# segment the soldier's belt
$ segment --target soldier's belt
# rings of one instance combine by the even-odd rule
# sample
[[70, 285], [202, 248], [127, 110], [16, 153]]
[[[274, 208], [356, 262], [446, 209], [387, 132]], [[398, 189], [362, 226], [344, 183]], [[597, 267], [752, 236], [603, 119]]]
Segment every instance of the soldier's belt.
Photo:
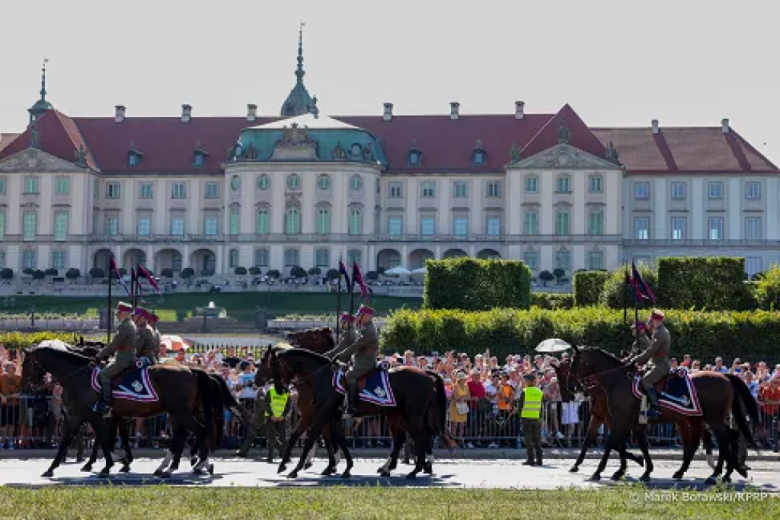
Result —
[[653, 358], [661, 359], [662, 358], [668, 359], [669, 356], [664, 354], [665, 355], [654, 355]]

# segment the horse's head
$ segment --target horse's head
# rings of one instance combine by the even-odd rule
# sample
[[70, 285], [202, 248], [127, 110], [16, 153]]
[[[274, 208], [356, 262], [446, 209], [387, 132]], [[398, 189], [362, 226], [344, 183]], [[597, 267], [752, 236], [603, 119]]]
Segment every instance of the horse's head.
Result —
[[569, 402], [573, 400], [575, 396], [574, 393], [582, 390], [581, 385], [575, 374], [572, 374], [572, 361], [568, 359], [558, 362], [554, 362], [550, 365], [554, 368], [558, 380], [562, 399], [565, 402]]
[[294, 346], [319, 353], [324, 353], [332, 349], [335, 345], [333, 337], [333, 330], [328, 326], [323, 328], [315, 328], [289, 333], [286, 338]]
[[622, 368], [629, 368], [622, 361], [613, 355], [599, 348], [589, 347], [574, 347], [575, 354], [572, 359], [569, 379], [574, 378], [582, 382], [588, 387], [596, 385], [599, 379], [606, 375], [616, 373]]
[[25, 393], [35, 393], [42, 389], [45, 385], [45, 379], [46, 371], [37, 359], [38, 354], [37, 349], [39, 347], [35, 346], [28, 349], [21, 349], [20, 356], [21, 354], [23, 359], [22, 366], [22, 391]]

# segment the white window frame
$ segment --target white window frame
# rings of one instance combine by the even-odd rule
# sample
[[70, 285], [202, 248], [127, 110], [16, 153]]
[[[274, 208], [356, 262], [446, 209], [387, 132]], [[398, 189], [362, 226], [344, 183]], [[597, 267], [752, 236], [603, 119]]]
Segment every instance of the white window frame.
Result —
[[636, 200], [645, 201], [650, 199], [650, 183], [646, 181], [639, 181], [634, 183], [634, 199]]
[[[687, 219], [684, 217], [671, 217], [671, 236], [672, 240], [685, 240], [687, 233]], [[675, 224], [682, 223], [682, 227], [678, 228]]]
[[[634, 235], [635, 239], [640, 240], [650, 240], [650, 217], [634, 217]], [[643, 226], [639, 226], [640, 222], [646, 224]]]
[[599, 175], [594, 175], [589, 178], [589, 192], [593, 194], [599, 194], [603, 193], [603, 177]]
[[725, 197], [723, 193], [724, 187], [722, 181], [709, 181], [708, 184], [708, 198], [712, 200], [721, 200]]
[[672, 200], [686, 200], [687, 196], [687, 183], [683, 181], [675, 181], [671, 183], [671, 194]]
[[[707, 236], [709, 240], [718, 241], [724, 239], [724, 217], [710, 217], [708, 220], [708, 231]], [[719, 225], [714, 227], [713, 224], [715, 224], [718, 223]]]
[[745, 188], [745, 198], [748, 200], [761, 200], [761, 183], [756, 181], [747, 181]]

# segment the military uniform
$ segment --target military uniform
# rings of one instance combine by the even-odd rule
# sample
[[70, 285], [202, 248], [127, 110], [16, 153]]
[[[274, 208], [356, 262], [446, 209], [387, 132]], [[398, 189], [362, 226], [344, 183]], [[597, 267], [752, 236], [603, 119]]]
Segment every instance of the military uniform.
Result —
[[254, 406], [253, 413], [251, 417], [250, 423], [246, 429], [246, 433], [239, 450], [236, 452], [236, 456], [247, 457], [253, 443], [257, 437], [263, 435], [265, 428], [266, 417], [265, 390], [261, 386], [257, 391], [254, 401]]
[[352, 358], [352, 367], [346, 372], [346, 380], [348, 388], [348, 400], [349, 404], [347, 413], [351, 415], [356, 411], [358, 400], [358, 380], [375, 369], [379, 350], [379, 335], [375, 325], [372, 320], [373, 310], [365, 306], [361, 306], [357, 316], [367, 315], [368, 319], [363, 325], [356, 340], [341, 352], [338, 356], [340, 360], [345, 362]]
[[[670, 373], [670, 367], [669, 356], [671, 345], [671, 338], [668, 330], [661, 322], [655, 327], [650, 345], [640, 354], [632, 359], [630, 363], [643, 365], [647, 364], [650, 369], [642, 378], [642, 385], [645, 390], [655, 415], [658, 413], [658, 399], [654, 384], [660, 381]], [[651, 319], [663, 319], [663, 315], [655, 310]]]
[[136, 366], [137, 328], [129, 316], [121, 322], [118, 328], [117, 333], [113, 340], [96, 355], [98, 360], [106, 359], [115, 354], [114, 359], [100, 372], [99, 376], [102, 392], [102, 403], [100, 400], [96, 406], [95, 411], [109, 411], [112, 403], [112, 392], [111, 383], [113, 378]]
[[[267, 462], [272, 464], [274, 448], [278, 449], [279, 457], [283, 457], [286, 450], [287, 438], [287, 423], [286, 419], [289, 414], [291, 405], [290, 394], [288, 390], [284, 387], [282, 392], [277, 392], [276, 387], [272, 385], [265, 394], [265, 410], [267, 445]], [[279, 418], [283, 420], [273, 420]]]
[[159, 352], [156, 347], [156, 339], [153, 329], [147, 324], [137, 325], [137, 338], [136, 342], [137, 346], [137, 357], [140, 358], [144, 357], [148, 359], [150, 364], [152, 365], [158, 362]]
[[343, 331], [342, 337], [338, 345], [333, 349], [323, 354], [331, 359], [335, 359], [353, 343], [356, 341], [358, 334], [354, 326], [347, 326]]

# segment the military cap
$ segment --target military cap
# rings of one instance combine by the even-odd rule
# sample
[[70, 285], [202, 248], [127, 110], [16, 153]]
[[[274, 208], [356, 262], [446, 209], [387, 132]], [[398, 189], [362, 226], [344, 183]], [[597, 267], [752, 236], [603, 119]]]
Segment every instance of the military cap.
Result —
[[641, 331], [645, 331], [646, 329], [646, 324], [640, 321], [635, 321], [631, 326], [632, 329], [635, 329]]
[[131, 312], [133, 311], [133, 307], [129, 304], [124, 302], [119, 302], [117, 305], [116, 310], [119, 312]]
[[665, 315], [662, 311], [658, 309], [654, 309], [651, 314], [650, 319], [653, 320], [663, 321], [665, 319]]
[[342, 321], [353, 322], [355, 318], [347, 312], [346, 312], [341, 315], [341, 319]]
[[138, 307], [134, 310], [133, 315], [138, 316], [145, 318], [144, 319], [148, 320], [152, 319], [150, 314], [146, 309], [139, 307]]
[[153, 323], [155, 323], [159, 321], [159, 317], [153, 312], [151, 312], [150, 315], [150, 321]]
[[365, 305], [361, 305], [357, 312], [357, 316], [363, 315], [363, 314], [371, 316], [374, 314], [374, 310], [372, 308]]

